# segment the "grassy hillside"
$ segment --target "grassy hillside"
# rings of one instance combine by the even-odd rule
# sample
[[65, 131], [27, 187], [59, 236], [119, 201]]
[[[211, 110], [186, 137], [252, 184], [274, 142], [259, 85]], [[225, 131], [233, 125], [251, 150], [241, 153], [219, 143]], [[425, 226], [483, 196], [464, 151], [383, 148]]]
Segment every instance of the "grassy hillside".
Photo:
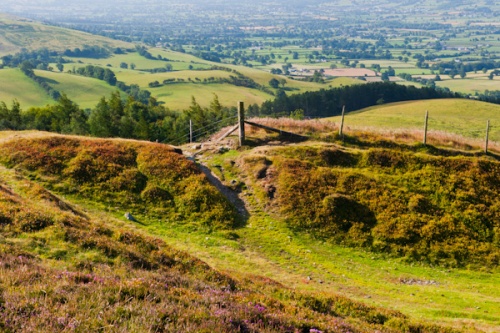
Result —
[[[222, 229], [232, 228], [229, 215], [222, 219], [226, 224], [212, 225], [222, 231], [208, 234], [200, 224], [204, 216], [222, 216], [231, 211], [193, 164], [167, 146], [123, 140], [95, 140], [27, 132], [23, 133], [1, 132], [1, 159], [6, 167], [0, 167], [0, 307], [0, 328], [5, 331], [35, 332], [40, 331], [63, 332], [67, 331], [86, 332], [94, 330], [109, 332], [135, 331], [232, 332], [397, 332], [403, 330], [423, 332], [456, 332], [451, 329], [420, 323], [398, 311], [363, 304], [327, 290], [294, 289], [262, 276], [262, 270], [238, 271], [240, 263], [226, 261], [225, 252], [249, 257], [249, 262], [255, 262], [253, 239], [238, 241], [239, 228], [230, 232]], [[168, 244], [157, 236], [151, 236], [154, 227], [157, 235], [167, 232], [190, 233], [190, 238], [177, 238], [178, 242], [193, 245], [192, 253], [202, 248], [220, 250], [219, 259], [233, 265], [233, 269], [223, 272]], [[126, 209], [132, 211], [139, 221], [134, 222], [119, 218]], [[212, 239], [233, 245], [215, 246]], [[262, 239], [267, 251], [267, 238], [272, 232]]]
[[[484, 138], [487, 120], [491, 121], [491, 129], [490, 136], [493, 141], [500, 141], [500, 119], [499, 115], [500, 109], [499, 105], [463, 99], [447, 99], [443, 100], [429, 100], [402, 102], [372, 107], [347, 114], [345, 118], [345, 127], [362, 128], [399, 129], [423, 129], [425, 112], [429, 110], [429, 120], [428, 127], [429, 131], [444, 131], [461, 135], [468, 138]], [[341, 117], [332, 117], [332, 121], [339, 123]]]
[[65, 93], [71, 100], [76, 102], [82, 108], [91, 108], [95, 107], [101, 97], [110, 95], [117, 90], [117, 88], [109, 85], [104, 82], [97, 79], [73, 75], [65, 73], [53, 72], [37, 70], [34, 74], [47, 80], [50, 86], [62, 93]]
[[27, 106], [43, 106], [54, 102], [45, 92], [45, 91], [34, 82], [27, 77], [18, 69], [2, 69], [0, 72], [0, 101], [5, 102], [8, 106], [15, 99], [20, 103], [22, 107]]
[[[241, 181], [244, 196], [251, 202], [252, 212], [247, 228], [240, 232], [244, 243], [259, 254], [243, 255], [249, 262], [225, 249], [223, 258], [231, 265], [214, 258], [223, 241], [214, 239], [208, 249], [199, 248], [199, 256], [222, 267], [234, 267], [234, 262], [244, 270], [258, 269], [295, 287], [316, 290], [342, 290], [343, 294], [371, 304], [382, 304], [420, 318], [470, 329], [480, 328], [492, 332], [500, 327], [499, 318], [491, 315], [499, 301], [499, 294], [489, 297], [489, 291], [497, 289], [499, 256], [497, 204], [488, 201], [496, 199], [497, 177], [493, 170], [500, 166], [496, 158], [472, 157], [449, 150], [393, 143], [378, 135], [370, 137], [366, 134], [359, 144], [348, 142], [351, 148], [308, 142], [300, 145], [280, 146], [275, 135], [268, 135], [273, 145], [254, 148], [241, 153], [229, 152], [222, 156], [204, 154], [203, 163], [214, 166], [215, 172], [229, 185], [232, 178]], [[267, 125], [295, 132], [308, 131], [321, 127], [322, 132], [335, 132], [336, 128], [314, 121], [290, 123], [271, 120]], [[262, 133], [249, 131], [250, 142], [262, 142]], [[448, 268], [455, 265], [466, 266], [468, 270]], [[312, 277], [309, 283], [302, 280], [304, 276]], [[485, 300], [481, 305], [475, 305], [479, 299]], [[493, 252], [478, 253], [488, 248]], [[483, 267], [490, 262], [492, 268]], [[470, 313], [472, 307], [479, 312]], [[370, 251], [360, 251], [364, 247]]]
[[48, 137], [34, 140], [21, 139], [3, 144], [2, 148], [4, 153], [0, 161], [11, 167], [17, 166], [32, 172], [34, 177], [47, 181], [49, 186], [68, 195], [78, 195], [99, 204], [104, 208], [112, 206], [118, 209], [130, 211], [134, 214], [160, 217], [164, 221], [180, 219], [190, 220], [204, 228], [229, 227], [236, 224], [233, 210], [220, 194], [213, 189], [193, 164], [172, 149], [159, 144], [139, 145], [134, 143], [75, 139], [60, 137]]
[[500, 90], [500, 77], [495, 77], [491, 80], [488, 79], [488, 74], [483, 74], [482, 76], [478, 76], [474, 77], [474, 74], [470, 73], [465, 79], [457, 79], [445, 80], [437, 82], [436, 81], [436, 85], [440, 87], [446, 87], [453, 91], [460, 92], [468, 94], [481, 93], [487, 90]]
[[411, 152], [399, 152], [389, 149], [371, 149], [359, 152], [342, 150], [335, 147], [314, 147], [308, 146], [268, 150], [265, 155], [251, 156], [242, 161], [244, 168], [253, 171], [254, 181], [264, 178], [269, 204], [273, 204], [283, 215], [289, 227], [298, 232], [308, 231], [323, 239], [340, 244], [367, 247], [374, 251], [392, 253], [417, 262], [421, 261], [442, 266], [461, 266], [469, 264], [497, 266], [500, 262], [498, 207], [496, 188], [499, 180], [496, 176], [500, 164], [493, 160], [473, 158], [451, 158], [428, 156]]
[[259, 90], [238, 87], [226, 84], [195, 85], [187, 84], [177, 84], [159, 88], [153, 88], [149, 89], [155, 97], [156, 95], [158, 100], [164, 102], [167, 107], [171, 109], [178, 110], [186, 109], [191, 102], [191, 97], [194, 96], [201, 106], [208, 106], [210, 101], [214, 99], [214, 94], [218, 96], [220, 103], [225, 106], [236, 106], [239, 101], [244, 101], [246, 105], [255, 103], [259, 104], [271, 98], [271, 96]]
[[50, 26], [29, 20], [14, 17], [3, 14], [0, 14], [0, 56], [16, 53], [23, 48], [30, 50], [37, 50], [41, 48], [47, 48], [51, 50], [62, 51], [68, 49], [72, 49], [86, 45], [95, 45], [108, 48], [114, 48], [118, 47], [129, 48], [134, 47], [132, 44], [103, 37], [89, 34], [73, 30]]

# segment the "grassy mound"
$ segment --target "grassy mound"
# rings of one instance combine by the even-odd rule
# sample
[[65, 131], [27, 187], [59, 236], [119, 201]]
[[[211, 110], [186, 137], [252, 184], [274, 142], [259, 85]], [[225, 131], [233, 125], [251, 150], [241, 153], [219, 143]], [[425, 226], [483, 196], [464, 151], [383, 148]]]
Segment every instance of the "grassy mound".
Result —
[[234, 209], [222, 194], [212, 186], [194, 164], [170, 147], [161, 144], [127, 141], [95, 140], [57, 136], [49, 136], [44, 138], [30, 139], [21, 139], [4, 143], [1, 147], [2, 153], [0, 161], [9, 167], [20, 169], [34, 179], [40, 180], [48, 187], [64, 194], [82, 197], [99, 204], [106, 209], [113, 207], [120, 212], [130, 212], [140, 220], [141, 216], [153, 217], [163, 221], [180, 222], [191, 221], [194, 225], [208, 229], [217, 228], [232, 228], [236, 221], [236, 214]]
[[403, 149], [373, 148], [365, 150], [345, 149], [327, 145], [309, 146], [284, 147], [268, 149], [262, 154], [248, 154], [241, 159], [241, 165], [253, 182], [260, 185], [262, 198], [286, 217], [288, 225], [298, 232], [306, 231], [341, 244], [364, 247], [405, 257], [413, 261], [419, 261], [446, 266], [480, 265], [498, 266], [500, 262], [500, 223], [499, 178], [500, 164], [497, 160], [481, 157], [447, 156], [434, 156]]
[[[36, 139], [23, 139], [2, 144], [2, 159], [17, 170], [0, 169], [0, 332], [86, 332], [93, 331], [116, 332], [338, 332], [394, 332], [403, 330], [418, 332], [452, 332], [452, 330], [412, 323], [410, 319], [399, 312], [365, 305], [340, 296], [296, 292], [268, 279], [256, 277], [237, 279], [213, 269], [199, 260], [172, 248], [159, 239], [145, 235], [105, 214], [85, 212], [78, 206], [60, 197], [40, 185], [39, 180], [60, 190], [69, 190], [70, 185], [83, 196], [99, 195], [100, 191], [110, 196], [107, 200], [116, 204], [120, 197], [116, 186], [121, 183], [132, 192], [130, 200], [139, 202], [144, 197], [178, 201], [175, 183], [194, 177], [199, 182], [191, 189], [183, 183], [185, 195], [206, 185], [193, 166], [169, 148], [161, 145], [119, 141], [87, 140], [53, 136]], [[124, 174], [135, 182], [112, 181]], [[22, 173], [36, 178], [37, 182], [24, 177]], [[150, 188], [154, 182], [157, 190]], [[99, 200], [106, 199], [102, 193]]]

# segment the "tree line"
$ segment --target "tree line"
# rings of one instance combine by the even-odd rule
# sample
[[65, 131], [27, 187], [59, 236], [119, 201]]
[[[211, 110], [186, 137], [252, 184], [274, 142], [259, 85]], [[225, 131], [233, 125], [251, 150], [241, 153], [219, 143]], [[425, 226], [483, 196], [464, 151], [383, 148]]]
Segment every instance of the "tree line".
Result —
[[[86, 45], [82, 47], [82, 49], [78, 48], [72, 49], [74, 50], [66, 49], [63, 53], [63, 55], [69, 57], [93, 58], [97, 59], [102, 58], [108, 58], [111, 54], [111, 52], [107, 49], [102, 47], [96, 46], [90, 46]], [[118, 52], [119, 54], [119, 49]]]
[[24, 61], [20, 66], [20, 70], [28, 77], [38, 84], [52, 99], [57, 100], [59, 99], [61, 95], [59, 91], [50, 86], [44, 79], [40, 77], [35, 74], [33, 64], [29, 61]]
[[12, 106], [8, 107], [4, 102], [0, 102], [0, 130], [40, 130], [67, 134], [86, 135], [98, 137], [119, 137], [181, 144], [187, 142], [189, 131], [189, 123], [192, 119], [196, 139], [200, 139], [202, 135], [207, 135], [220, 129], [220, 127], [211, 125], [217, 123], [223, 125], [222, 120], [230, 118], [236, 114], [236, 108], [222, 107], [216, 94], [209, 107], [201, 107], [193, 97], [190, 107], [182, 112], [172, 111], [160, 104], [152, 97], [146, 104], [129, 95], [125, 100], [117, 90], [108, 97], [103, 97], [93, 109], [83, 110], [75, 103], [62, 93], [55, 105], [49, 105], [42, 107], [32, 107], [23, 111], [17, 101], [13, 101]]
[[[13, 130], [30, 129], [100, 137], [120, 137], [180, 144], [188, 142], [189, 125], [190, 119], [194, 125], [195, 141], [218, 130], [232, 121], [236, 113], [236, 107], [222, 107], [216, 95], [208, 107], [201, 107], [193, 97], [189, 108], [180, 112], [170, 110], [151, 97], [145, 102], [135, 99], [132, 95], [123, 99], [118, 90], [108, 97], [103, 97], [92, 110], [82, 110], [63, 93], [59, 98], [57, 104], [43, 107], [33, 107], [23, 111], [15, 100], [10, 108], [3, 103], [0, 104], [0, 129], [9, 129]], [[379, 104], [410, 100], [462, 97], [458, 94], [445, 91], [439, 91], [426, 87], [421, 88], [403, 86], [387, 82], [381, 82], [341, 87], [287, 96], [284, 90], [278, 89], [276, 98], [261, 105], [254, 104], [247, 107], [247, 116], [288, 116], [297, 114], [297, 110], [301, 110], [301, 115], [308, 117], [327, 117], [341, 114], [343, 106], [352, 111]], [[482, 97], [500, 102], [497, 92]]]
[[117, 80], [114, 72], [108, 68], [103, 68], [98, 66], [88, 65], [87, 66], [78, 68], [71, 71], [72, 73], [101, 80], [115, 87]]
[[36, 68], [42, 64], [42, 66], [48, 66], [49, 63], [65, 63], [66, 61], [55, 51], [49, 51], [46, 47], [38, 50], [34, 51], [23, 50], [13, 55], [6, 55], [1, 58], [3, 66], [10, 67], [14, 68], [20, 66], [24, 61], [29, 61], [34, 68]]
[[377, 82], [375, 83], [354, 85], [297, 94], [288, 96], [282, 89], [278, 91], [274, 100], [264, 102], [260, 107], [256, 105], [252, 105], [250, 109], [253, 115], [265, 116], [280, 115], [287, 116], [296, 110], [304, 110], [304, 117], [328, 117], [341, 114], [344, 104], [348, 110], [352, 111], [379, 104], [411, 100], [431, 99], [440, 98], [451, 98], [462, 97], [458, 94], [447, 91], [438, 91], [432, 88], [428, 87], [417, 88], [413, 86], [404, 86], [389, 82]]

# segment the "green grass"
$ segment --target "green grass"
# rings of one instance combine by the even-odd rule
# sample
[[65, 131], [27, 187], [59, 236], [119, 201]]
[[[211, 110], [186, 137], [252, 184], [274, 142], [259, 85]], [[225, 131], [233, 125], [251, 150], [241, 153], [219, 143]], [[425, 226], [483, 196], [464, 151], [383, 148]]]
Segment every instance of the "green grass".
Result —
[[[462, 79], [459, 76], [452, 80], [437, 81], [436, 85], [440, 87], [446, 87], [453, 91], [470, 94], [474, 94], [475, 92], [482, 93], [486, 90], [500, 90], [500, 77], [495, 76], [493, 80], [489, 80], [486, 76], [478, 75], [480, 77], [469, 78], [469, 75]], [[472, 72], [470, 76], [475, 76]]]
[[[483, 138], [485, 133], [486, 121], [490, 119], [492, 127], [490, 134], [490, 139], [494, 141], [500, 141], [500, 106], [493, 104], [470, 100], [458, 99], [445, 99], [441, 100], [427, 100], [403, 102], [396, 103], [371, 107], [358, 111], [347, 114], [345, 118], [345, 126], [372, 127], [387, 129], [423, 129], [425, 112], [429, 110], [429, 131], [444, 131], [461, 135], [468, 138]], [[331, 121], [340, 122], [340, 117], [331, 117]]]
[[55, 89], [66, 94], [70, 99], [76, 103], [82, 108], [94, 108], [102, 97], [106, 97], [117, 90], [117, 88], [97, 79], [84, 77], [65, 73], [54, 72], [35, 70], [36, 75], [48, 80], [47, 82]]
[[19, 69], [0, 69], [0, 101], [5, 102], [8, 106], [15, 98], [21, 105], [21, 107], [32, 106], [43, 106], [54, 102], [45, 92], [45, 91], [34, 82], [23, 74]]
[[189, 107], [192, 95], [201, 106], [208, 106], [216, 94], [221, 104], [225, 106], [236, 106], [239, 101], [243, 101], [247, 105], [255, 103], [260, 104], [266, 100], [274, 98], [272, 96], [256, 89], [252, 89], [225, 84], [180, 84], [167, 85], [157, 88], [148, 88], [159, 101], [164, 102], [167, 107], [174, 110], [183, 110]]
[[[162, 238], [168, 244], [168, 248], [179, 249], [205, 261], [211, 268], [225, 273], [238, 281], [249, 281], [250, 286], [264, 277], [279, 282], [282, 286], [263, 281], [272, 291], [257, 285], [260, 302], [267, 305], [271, 304], [270, 298], [277, 296], [285, 307], [291, 306], [284, 296], [289, 288], [295, 292], [324, 297], [339, 295], [351, 298], [362, 303], [399, 311], [410, 317], [409, 321], [431, 323], [458, 328], [468, 331], [480, 329], [486, 332], [495, 332], [500, 326], [500, 314], [497, 309], [500, 298], [500, 277], [498, 269], [484, 270], [444, 268], [408, 262], [388, 256], [331, 244], [289, 229], [285, 221], [272, 210], [268, 211], [264, 209], [265, 204], [258, 193], [260, 185], [254, 182], [242, 163], [244, 156], [274, 156], [276, 149], [298, 149], [294, 146], [273, 148], [268, 146], [252, 149], [232, 150], [224, 154], [206, 152], [203, 158], [206, 165], [213, 167], [214, 171], [221, 170], [227, 185], [234, 179], [245, 182], [248, 186], [243, 189], [251, 215], [245, 226], [230, 231], [220, 230], [207, 233], [177, 222], [161, 220], [143, 213], [139, 223], [126, 222], [122, 217], [123, 203], [104, 207], [91, 198], [83, 198], [78, 191], [66, 197], [94, 219], [102, 221], [116, 234], [116, 227], [139, 230]], [[55, 265], [70, 271], [74, 270], [72, 262], [109, 261], [99, 249], [81, 251], [78, 245], [65, 244], [49, 229], [46, 234], [38, 233], [24, 236], [26, 241], [19, 239], [17, 244], [38, 244], [35, 250], [40, 251], [43, 262], [67, 250], [66, 259], [50, 261]], [[112, 275], [122, 277], [124, 286], [136, 281], [137, 272], [120, 266], [120, 259], [114, 259], [120, 270]], [[19, 147], [11, 152], [2, 149], [3, 156], [10, 154], [20, 161], [18, 168], [23, 169], [20, 150], [34, 149], [44, 141], [33, 140], [29, 146], [24, 146], [17, 140]], [[3, 170], [0, 175], [3, 185], [7, 180], [14, 192], [29, 191], [29, 186], [20, 183], [15, 187], [15, 179], [19, 183], [19, 176], [9, 175]], [[0, 273], [8, 288], [9, 299], [13, 284], [9, 269], [2, 269]], [[178, 289], [180, 299], [191, 302], [194, 297], [192, 288]], [[34, 132], [26, 133], [0, 132], [0, 138], [4, 140], [16, 134], [31, 137], [44, 134]], [[122, 147], [150, 147], [133, 141], [112, 140]], [[97, 239], [106, 238], [104, 233], [92, 222], [93, 231], [82, 232], [86, 237], [88, 232], [94, 232]], [[129, 305], [138, 316], [143, 314], [140, 304], [136, 299]], [[304, 148], [322, 148], [325, 144], [309, 142], [300, 146]], [[162, 296], [160, 302], [171, 296], [150, 287], [156, 294]], [[106, 284], [96, 292], [96, 298], [108, 290]], [[95, 274], [106, 276], [104, 268], [96, 268]], [[18, 292], [31, 289], [23, 284], [16, 287]], [[51, 145], [50, 155], [56, 157], [58, 149]], [[255, 300], [248, 291], [247, 296], [239, 299], [246, 301]], [[43, 289], [45, 276], [34, 286]], [[410, 280], [430, 283], [426, 284], [406, 284]], [[79, 309], [88, 313], [95, 313], [82, 305]], [[368, 332], [382, 327], [363, 327]], [[31, 178], [40, 179], [34, 172], [28, 172]], [[153, 281], [148, 275], [139, 275], [147, 281]], [[184, 277], [182, 281], [190, 286], [190, 278]], [[349, 316], [349, 322], [360, 324], [359, 319], [354, 320]], [[188, 306], [182, 310], [191, 313], [192, 307]], [[73, 305], [75, 301], [71, 295], [68, 304]], [[110, 140], [106, 140], [106, 147], [111, 148]], [[41, 153], [48, 154], [48, 149], [40, 149]], [[149, 302], [146, 306], [149, 310], [154, 302]], [[322, 319], [314, 314], [314, 322]], [[107, 240], [114, 246], [114, 237]], [[192, 270], [199, 275], [200, 268]], [[81, 143], [82, 148], [91, 142]], [[52, 287], [58, 290], [59, 282]], [[49, 177], [46, 181], [52, 182], [56, 181]], [[107, 309], [102, 316], [109, 316]], [[295, 316], [302, 316], [302, 309]], [[42, 247], [44, 238], [48, 243]], [[26, 165], [34, 165], [27, 160]]]
[[103, 47], [116, 48], [114, 47], [133, 48], [133, 44], [107, 38], [73, 30], [50, 26], [24, 19], [20, 19], [6, 15], [0, 15], [0, 44], [3, 46], [0, 50], [0, 56], [11, 54], [18, 52], [23, 48], [30, 50], [36, 50], [45, 47], [51, 50], [63, 51], [67, 49], [72, 49], [86, 45], [95, 45]]
[[[214, 234], [207, 237], [183, 231], [178, 229], [155, 227], [148, 228], [151, 232], [162, 235], [172, 246], [181, 248], [201, 258], [212, 266], [237, 273], [246, 272], [264, 275], [299, 290], [328, 293], [332, 291], [369, 304], [374, 304], [401, 311], [413, 318], [463, 328], [478, 328], [493, 333], [500, 325], [500, 315], [496, 309], [500, 299], [498, 270], [481, 272], [472, 270], [436, 268], [418, 264], [410, 264], [398, 259], [350, 248], [330, 244], [299, 233], [290, 231], [284, 221], [260, 209], [258, 196], [253, 189], [250, 194], [245, 195], [253, 210], [246, 227], [236, 232], [240, 237], [238, 241], [227, 240], [223, 235]], [[222, 166], [225, 180], [229, 183], [233, 179], [242, 179], [251, 188], [257, 189], [259, 185], [242, 175], [241, 170], [230, 167], [234, 161], [242, 161], [240, 154], [232, 151], [224, 155], [205, 156], [204, 164]], [[273, 148], [264, 147], [242, 153], [247, 156], [264, 154], [268, 157]], [[410, 280], [429, 282], [425, 285], [401, 283]]]
[[121, 63], [125, 63], [130, 67], [128, 67], [131, 71], [131, 63], [136, 65], [135, 71], [145, 70], [149, 70], [157, 68], [163, 68], [168, 64], [172, 65], [172, 69], [175, 71], [183, 70], [187, 70], [190, 65], [195, 69], [207, 69], [211, 67], [208, 63], [196, 64], [192, 63], [189, 61], [167, 61], [152, 59], [148, 59], [140, 55], [136, 52], [130, 52], [132, 53], [113, 55], [109, 58], [103, 59], [75, 58], [67, 58], [76, 63], [77, 68], [87, 64], [104, 67], [110, 67], [114, 72], [123, 70], [120, 66]]
[[[129, 84], [137, 84], [142, 87], [147, 89], [150, 82], [157, 81], [161, 83], [167, 79], [182, 79], [186, 81], [190, 78], [195, 82], [197, 77], [202, 81], [207, 78], [211, 77], [218, 78], [229, 78], [229, 76], [234, 74], [229, 72], [216, 70], [204, 71], [196, 71], [190, 70], [170, 72], [160, 73], [151, 73], [128, 70], [116, 71], [117, 79], [121, 81], [126, 82]], [[167, 86], [172, 86], [172, 84], [167, 84]]]
[[177, 52], [165, 49], [157, 48], [150, 48], [149, 51], [153, 56], [161, 55], [162, 57], [178, 62], [184, 62], [196, 64], [215, 64], [213, 63], [196, 57], [189, 54]]

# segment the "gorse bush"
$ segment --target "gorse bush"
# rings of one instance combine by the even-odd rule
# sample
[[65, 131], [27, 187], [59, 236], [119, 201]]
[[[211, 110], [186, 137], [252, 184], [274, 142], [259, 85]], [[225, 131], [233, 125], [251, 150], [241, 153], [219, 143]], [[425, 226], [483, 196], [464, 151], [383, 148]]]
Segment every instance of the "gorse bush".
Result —
[[8, 166], [19, 168], [44, 181], [46, 185], [67, 194], [76, 194], [100, 204], [111, 206], [140, 215], [156, 216], [164, 220], [189, 221], [204, 228], [229, 228], [233, 226], [236, 216], [235, 210], [222, 194], [215, 189], [193, 163], [170, 147], [162, 144], [104, 140], [77, 139], [53, 136], [40, 139], [22, 139], [2, 144], [0, 160]]
[[250, 156], [243, 159], [243, 167], [253, 179], [263, 187], [275, 186], [275, 199], [267, 199], [284, 215], [289, 226], [298, 231], [306, 231], [341, 244], [357, 246], [361, 245], [376, 251], [386, 252], [413, 260], [448, 266], [478, 265], [495, 266], [500, 264], [499, 232], [500, 228], [500, 163], [493, 159], [459, 156], [452, 157], [434, 156], [397, 149], [343, 150], [331, 147], [303, 147], [299, 146], [273, 149], [266, 152], [266, 158], [274, 168], [274, 177], [261, 179], [254, 171], [260, 164], [259, 160]]

